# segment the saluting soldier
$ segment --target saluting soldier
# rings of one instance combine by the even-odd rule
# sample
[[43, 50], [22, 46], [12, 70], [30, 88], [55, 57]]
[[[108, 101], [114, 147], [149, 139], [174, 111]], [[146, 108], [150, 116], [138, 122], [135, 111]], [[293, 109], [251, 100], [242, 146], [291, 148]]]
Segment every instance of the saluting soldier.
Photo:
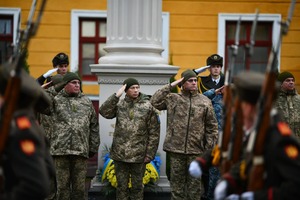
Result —
[[223, 64], [223, 57], [217, 54], [212, 54], [207, 58], [206, 63], [209, 68], [210, 74], [207, 76], [199, 76], [197, 70], [193, 70], [198, 76], [198, 87], [200, 91], [200, 93], [203, 93], [211, 89], [217, 89], [223, 86], [224, 84], [225, 77], [224, 76], [221, 72]]
[[60, 52], [52, 59], [53, 69], [48, 70], [48, 71], [36, 79], [37, 82], [41, 85], [42, 85], [46, 82], [50, 82], [52, 80], [52, 76], [51, 76], [54, 72], [58, 72], [56, 73], [59, 74], [63, 76], [68, 72], [69, 59], [68, 55], [62, 52]]
[[[50, 101], [49, 97], [44, 92], [34, 79], [27, 74], [23, 69], [21, 72], [21, 88], [15, 111], [14, 111], [6, 143], [5, 144], [3, 153], [0, 158], [4, 177], [4, 194], [0, 194], [0, 199], [15, 200], [13, 199], [36, 200], [42, 200], [46, 198], [49, 193], [50, 176], [51, 177], [55, 176], [53, 162], [47, 147], [43, 131], [39, 126], [36, 120], [34, 112], [36, 110], [40, 111], [49, 105]], [[2, 101], [6, 89], [9, 77], [10, 69], [8, 66], [0, 66], [0, 96], [2, 96]], [[1, 104], [3, 111], [9, 102], [5, 101]], [[3, 123], [3, 119], [2, 117], [1, 123]]]

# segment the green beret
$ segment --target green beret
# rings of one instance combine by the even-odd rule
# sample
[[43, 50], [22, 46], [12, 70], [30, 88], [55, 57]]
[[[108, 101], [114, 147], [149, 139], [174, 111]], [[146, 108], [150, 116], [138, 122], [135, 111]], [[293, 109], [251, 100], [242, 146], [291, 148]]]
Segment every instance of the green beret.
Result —
[[196, 73], [192, 70], [188, 70], [190, 69], [186, 70], [183, 72], [182, 71], [181, 78], [184, 78], [181, 83], [182, 86], [188, 79], [189, 79], [193, 77], [197, 77]]
[[126, 78], [128, 79], [124, 80], [123, 85], [127, 84], [126, 85], [125, 92], [133, 85], [140, 85], [138, 81], [136, 79], [132, 78]]
[[51, 77], [52, 83], [54, 85], [55, 85], [63, 81], [63, 76], [61, 74], [57, 74], [57, 75]]
[[291, 78], [295, 79], [293, 75], [294, 74], [289, 73], [291, 72], [285, 71], [279, 74], [277, 80], [278, 78], [278, 82], [279, 80], [282, 84], [287, 78]]
[[77, 80], [81, 81], [81, 80], [77, 74], [72, 72], [70, 72], [66, 73], [63, 77], [63, 80], [66, 84], [71, 81], [73, 80]]
[[241, 100], [245, 101], [252, 104], [256, 104], [260, 95], [262, 86], [264, 81], [265, 77], [263, 74], [255, 72], [249, 71], [244, 71], [246, 72], [242, 72], [235, 77], [234, 82], [236, 89], [237, 94]]
[[209, 56], [206, 61], [207, 65], [207, 66], [214, 65], [218, 65], [223, 66], [223, 57], [221, 57], [221, 56], [217, 54], [212, 54], [214, 55]]

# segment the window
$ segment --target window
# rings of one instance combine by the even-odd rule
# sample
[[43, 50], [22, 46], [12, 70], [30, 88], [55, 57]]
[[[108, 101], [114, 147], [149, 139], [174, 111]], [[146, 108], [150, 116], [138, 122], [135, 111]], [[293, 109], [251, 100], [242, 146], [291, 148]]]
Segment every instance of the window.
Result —
[[12, 54], [13, 48], [12, 46], [13, 42], [13, 15], [0, 15], [0, 64], [2, 64], [8, 60]]
[[[230, 46], [234, 43], [236, 27], [237, 22], [240, 16], [242, 21], [240, 30], [238, 54], [236, 58], [235, 67], [233, 70], [233, 76], [244, 70], [251, 70], [259, 72], [265, 72], [268, 60], [269, 54], [272, 48], [272, 47], [276, 46], [279, 36], [280, 31], [280, 27], [281, 15], [275, 14], [260, 14], [258, 18], [257, 26], [255, 36], [255, 42], [253, 54], [251, 57], [247, 57], [246, 52], [247, 54], [246, 44], [250, 44], [250, 39], [252, 24], [256, 14], [219, 14], [218, 31], [218, 54], [219, 54], [225, 57], [223, 70], [224, 72], [229, 65], [231, 57], [231, 53]], [[278, 63], [280, 67], [280, 53], [279, 51]]]
[[[250, 44], [251, 30], [252, 26], [252, 22], [241, 22], [239, 38], [239, 42], [238, 53], [236, 58], [233, 72], [233, 76], [237, 74], [242, 71], [248, 70], [260, 72], [265, 72], [268, 60], [269, 54], [272, 48], [272, 22], [258, 22], [255, 35], [255, 44], [253, 50], [253, 55], [248, 57], [248, 49], [245, 47]], [[226, 23], [226, 40], [225, 47], [226, 45], [225, 62], [225, 69], [230, 65], [230, 61], [232, 54], [231, 45], [234, 45], [235, 40], [236, 28], [237, 22], [230, 21]]]
[[96, 81], [96, 76], [91, 73], [89, 65], [92, 64], [98, 63], [98, 59], [107, 53], [103, 49], [106, 43], [106, 19], [96, 18], [80, 18], [79, 21], [79, 71], [82, 76], [83, 80], [89, 80]]
[[13, 46], [16, 42], [17, 32], [20, 25], [18, 21], [19, 19], [20, 13], [20, 9], [18, 8], [0, 8], [0, 64], [1, 64], [5, 62], [9, 59], [13, 52]]

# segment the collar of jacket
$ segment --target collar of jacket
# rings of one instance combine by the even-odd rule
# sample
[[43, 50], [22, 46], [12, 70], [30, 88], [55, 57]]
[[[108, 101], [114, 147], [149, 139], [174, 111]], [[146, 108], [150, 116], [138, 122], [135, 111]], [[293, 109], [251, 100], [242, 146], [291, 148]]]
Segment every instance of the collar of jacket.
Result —
[[189, 95], [195, 96], [199, 93], [198, 92], [197, 90], [193, 91], [189, 91], [183, 90], [180, 92], [185, 96], [191, 96]]
[[296, 90], [295, 89], [290, 91], [291, 90], [284, 91], [286, 90], [281, 89], [279, 93], [279, 95], [288, 95], [286, 96], [290, 95], [293, 96], [297, 94]]
[[150, 96], [142, 93], [140, 92], [138, 97], [135, 99], [133, 99], [129, 98], [126, 94], [124, 100], [127, 102], [136, 102], [150, 100]]
[[77, 95], [73, 94], [75, 95], [71, 95], [65, 91], [65, 89], [61, 90], [61, 92], [60, 92], [62, 96], [67, 97], [82, 97], [83, 95], [83, 93], [79, 92]]

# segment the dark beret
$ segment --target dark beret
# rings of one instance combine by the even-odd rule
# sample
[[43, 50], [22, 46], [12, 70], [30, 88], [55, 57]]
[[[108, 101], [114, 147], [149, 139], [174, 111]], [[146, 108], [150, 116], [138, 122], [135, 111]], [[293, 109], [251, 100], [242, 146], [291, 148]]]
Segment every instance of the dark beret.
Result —
[[132, 78], [126, 78], [128, 79], [124, 80], [123, 85], [127, 84], [126, 85], [125, 92], [133, 85], [140, 85], [138, 81], [136, 79]]

